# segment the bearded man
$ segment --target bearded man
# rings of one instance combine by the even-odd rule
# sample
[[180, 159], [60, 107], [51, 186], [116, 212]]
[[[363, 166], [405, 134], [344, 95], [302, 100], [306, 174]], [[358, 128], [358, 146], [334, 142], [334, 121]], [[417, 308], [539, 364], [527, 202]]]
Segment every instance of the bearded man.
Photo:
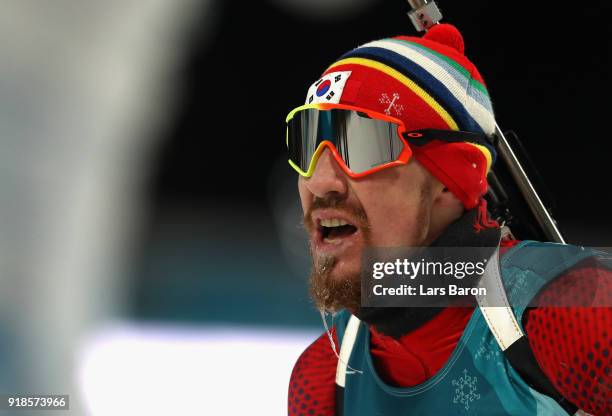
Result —
[[[420, 38], [403, 36], [371, 42], [349, 52], [335, 61], [309, 89], [305, 103], [287, 116], [287, 141], [290, 163], [299, 174], [298, 187], [312, 256], [311, 295], [318, 309], [332, 313], [334, 325], [302, 353], [295, 366], [289, 383], [289, 415], [423, 415], [438, 414], [523, 415], [610, 414], [610, 360], [612, 317], [610, 308], [611, 276], [609, 260], [591, 251], [569, 246], [515, 240], [509, 229], [490, 219], [486, 208], [487, 175], [497, 158], [491, 140], [495, 127], [493, 107], [484, 81], [474, 64], [465, 57], [463, 37], [453, 25], [438, 24]], [[505, 304], [470, 307], [362, 307], [362, 260], [364, 251], [373, 247], [489, 247], [490, 273]], [[552, 248], [562, 250], [562, 255], [541, 255], [537, 249]]]

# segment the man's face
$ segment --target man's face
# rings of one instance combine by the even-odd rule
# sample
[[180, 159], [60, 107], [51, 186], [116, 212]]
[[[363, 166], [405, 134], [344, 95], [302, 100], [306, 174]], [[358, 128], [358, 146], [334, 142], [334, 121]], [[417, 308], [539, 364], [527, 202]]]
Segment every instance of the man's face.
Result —
[[311, 294], [318, 306], [330, 310], [337, 310], [345, 307], [355, 311], [360, 306], [360, 277], [362, 252], [367, 246], [382, 247], [414, 246], [425, 245], [428, 240], [431, 216], [433, 177], [413, 158], [408, 164], [385, 169], [360, 179], [353, 179], [346, 175], [333, 157], [329, 149], [325, 149], [318, 160], [315, 171], [310, 178], [300, 177], [298, 183], [299, 192], [304, 215], [304, 224], [310, 236], [310, 247], [313, 263], [311, 278]]

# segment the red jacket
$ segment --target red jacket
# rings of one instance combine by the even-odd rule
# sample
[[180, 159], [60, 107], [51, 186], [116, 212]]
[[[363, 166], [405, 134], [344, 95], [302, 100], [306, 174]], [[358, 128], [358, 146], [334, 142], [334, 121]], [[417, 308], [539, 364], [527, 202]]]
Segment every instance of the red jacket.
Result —
[[[528, 340], [540, 367], [559, 392], [578, 407], [594, 415], [612, 415], [610, 401], [611, 393], [612, 308], [560, 307], [538, 307], [527, 310], [523, 320]], [[473, 312], [472, 308], [447, 308], [425, 324], [398, 339], [379, 333], [371, 325], [371, 352], [377, 372], [389, 384], [401, 387], [409, 387], [423, 383], [435, 374], [449, 358]], [[325, 333], [303, 352], [297, 361], [292, 373], [289, 388], [288, 415], [316, 415], [329, 416], [335, 414], [335, 375], [337, 360]], [[586, 259], [549, 284], [539, 293], [537, 297], [574, 297], [591, 292], [598, 284], [603, 293], [612, 293], [612, 272], [598, 266], [593, 259]], [[506, 249], [517, 243], [515, 239], [502, 244]], [[339, 350], [334, 330], [332, 330], [337, 350]]]

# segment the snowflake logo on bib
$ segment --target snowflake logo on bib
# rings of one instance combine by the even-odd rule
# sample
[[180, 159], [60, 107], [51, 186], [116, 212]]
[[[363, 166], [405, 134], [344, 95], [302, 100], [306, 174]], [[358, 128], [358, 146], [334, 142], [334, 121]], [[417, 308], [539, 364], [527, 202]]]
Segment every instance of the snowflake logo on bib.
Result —
[[452, 385], [455, 386], [455, 395], [453, 399], [453, 403], [463, 405], [466, 411], [468, 411], [471, 403], [480, 399], [480, 394], [477, 393], [477, 377], [473, 377], [468, 374], [467, 369], [463, 369], [463, 376], [456, 379], [452, 380]]
[[483, 359], [483, 358], [487, 361], [495, 361], [497, 366], [503, 366], [501, 350], [497, 346], [495, 342], [493, 337], [491, 337], [487, 334], [482, 336], [479, 347], [474, 355], [475, 360]]
[[512, 286], [507, 295], [514, 299], [519, 299], [527, 295], [527, 276], [528, 278], [527, 272], [523, 271], [524, 272], [519, 273], [513, 282]]

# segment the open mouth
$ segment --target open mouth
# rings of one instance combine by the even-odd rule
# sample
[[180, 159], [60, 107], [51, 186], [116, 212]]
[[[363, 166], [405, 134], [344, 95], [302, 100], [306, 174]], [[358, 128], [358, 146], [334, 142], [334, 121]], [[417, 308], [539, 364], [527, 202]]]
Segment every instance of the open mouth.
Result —
[[323, 241], [329, 243], [335, 244], [339, 244], [342, 239], [348, 237], [353, 234], [357, 231], [358, 228], [342, 219], [333, 218], [331, 219], [320, 220], [319, 228]]

